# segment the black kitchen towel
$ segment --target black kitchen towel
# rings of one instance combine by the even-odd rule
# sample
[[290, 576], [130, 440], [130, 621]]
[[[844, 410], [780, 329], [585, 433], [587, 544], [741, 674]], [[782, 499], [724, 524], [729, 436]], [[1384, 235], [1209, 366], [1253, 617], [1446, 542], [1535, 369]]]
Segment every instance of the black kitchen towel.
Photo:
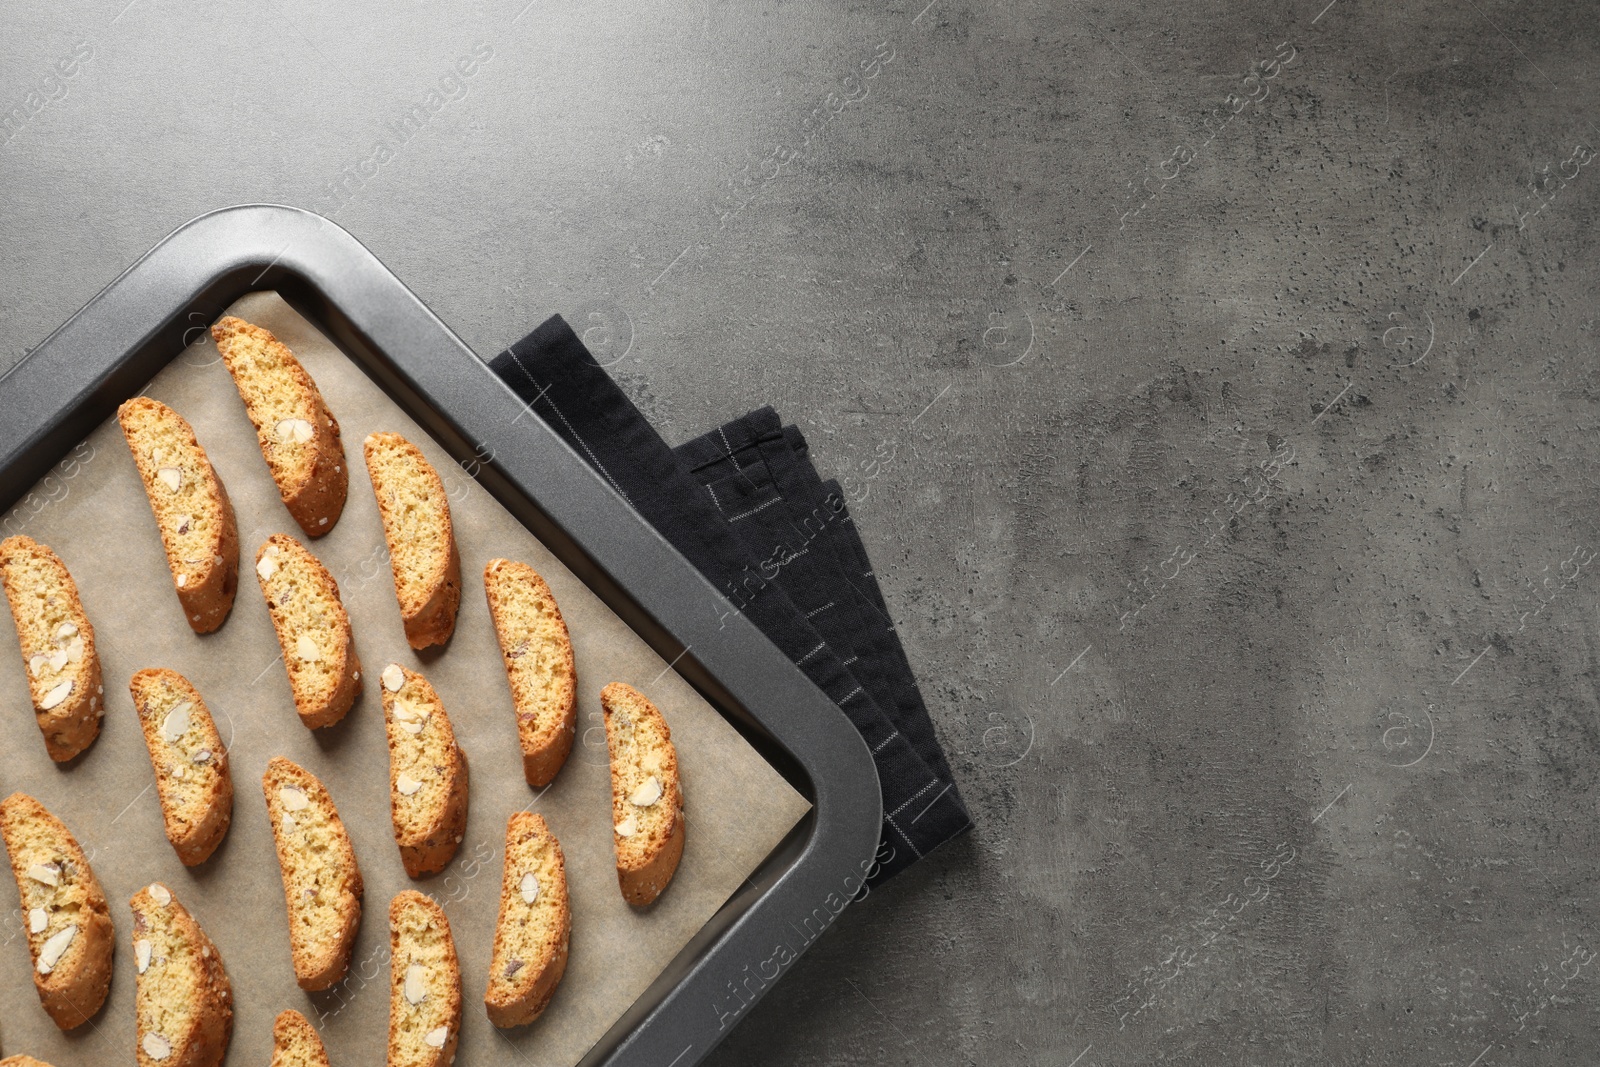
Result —
[[773, 408], [763, 408], [672, 450], [557, 315], [490, 362], [491, 368], [625, 499], [724, 594], [727, 614], [743, 613], [840, 706], [871, 748], [879, 776], [885, 816], [876, 872], [867, 882], [877, 885], [972, 826], [839, 487], [821, 480], [809, 460], [804, 439], [795, 427], [783, 427]]

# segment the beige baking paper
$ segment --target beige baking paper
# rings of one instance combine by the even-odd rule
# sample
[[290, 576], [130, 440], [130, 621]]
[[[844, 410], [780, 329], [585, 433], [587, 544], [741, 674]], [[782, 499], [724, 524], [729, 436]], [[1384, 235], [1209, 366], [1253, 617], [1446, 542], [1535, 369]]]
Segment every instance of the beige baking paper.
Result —
[[[229, 312], [265, 327], [290, 346], [319, 385], [341, 426], [351, 471], [347, 509], [330, 535], [307, 542], [281, 502], [231, 379], [210, 340], [201, 336], [143, 390], [188, 418], [233, 498], [241, 537], [241, 577], [231, 616], [217, 634], [196, 636], [183, 619], [149, 507], [115, 418], [102, 425], [7, 516], [6, 533], [24, 533], [53, 547], [69, 565], [93, 624], [104, 668], [107, 709], [100, 740], [70, 767], [51, 764], [36, 726], [8, 612], [0, 626], [0, 790], [32, 793], [66, 823], [84, 847], [111, 901], [117, 941], [111, 997], [94, 1022], [62, 1035], [37, 1003], [15, 885], [0, 875], [0, 1048], [68, 1067], [122, 1067], [134, 1059], [134, 968], [127, 901], [140, 886], [161, 879], [207, 930], [225, 960], [236, 996], [235, 1032], [228, 1063], [267, 1065], [275, 1014], [298, 1008], [319, 1028], [335, 1066], [382, 1063], [388, 1019], [388, 903], [401, 890], [416, 887], [440, 900], [452, 924], [463, 972], [464, 1019], [457, 1064], [568, 1065], [580, 1059], [801, 818], [809, 805], [682, 679], [422, 431], [355, 364], [273, 293], [242, 298]], [[324, 780], [350, 830], [365, 880], [365, 909], [349, 978], [329, 993], [307, 994], [295, 985], [288, 948], [285, 904], [259, 780], [269, 758], [279, 753], [300, 763]], [[654, 906], [637, 911], [622, 901], [615, 878], [607, 756], [597, 694], [614, 679], [639, 687], [664, 711], [679, 750], [688, 813], [686, 850], [674, 881]], [[497, 555], [527, 561], [548, 580], [571, 630], [578, 674], [579, 739], [563, 772], [542, 794], [525, 784], [509, 692], [483, 593], [482, 566]], [[397, 430], [421, 447], [446, 481], [461, 554], [464, 591], [455, 636], [446, 649], [414, 654], [404, 641], [379, 517], [362, 457], [362, 439], [375, 430]], [[527, 807], [544, 815], [565, 850], [573, 913], [570, 963], [546, 1015], [530, 1027], [497, 1032], [483, 1010], [508, 814]], [[391, 660], [422, 671], [437, 688], [471, 764], [468, 829], [455, 861], [440, 875], [413, 881], [405, 873], [391, 832], [386, 743], [377, 674]], [[196, 870], [183, 867], [165, 838], [151, 768], [126, 683], [147, 665], [175, 668], [198, 686], [231, 749], [236, 796], [232, 830], [215, 855]], [[255, 549], [275, 531], [301, 538], [337, 578], [364, 666], [362, 696], [342, 724], [312, 733], [300, 725], [253, 567]]]

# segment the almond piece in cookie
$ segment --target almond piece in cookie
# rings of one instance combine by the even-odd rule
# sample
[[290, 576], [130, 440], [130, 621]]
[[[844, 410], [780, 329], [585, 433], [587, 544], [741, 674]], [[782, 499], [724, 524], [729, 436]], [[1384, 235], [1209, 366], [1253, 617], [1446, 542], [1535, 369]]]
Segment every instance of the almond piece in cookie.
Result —
[[465, 754], [456, 742], [451, 722], [435, 690], [423, 675], [396, 664], [387, 665], [380, 677], [390, 759], [391, 809], [395, 837], [407, 873], [413, 878], [443, 869], [454, 856], [463, 837], [468, 810], [469, 774]]
[[299, 986], [308, 991], [326, 990], [345, 975], [359, 924], [364, 884], [348, 834], [326, 789], [314, 775], [282, 756], [272, 758], [263, 777], [263, 787], [285, 891], [292, 961]]
[[230, 827], [234, 793], [227, 753], [209, 711], [195, 687], [179, 673], [165, 669], [143, 669], [130, 680], [130, 689], [151, 760], [168, 838], [184, 865], [195, 866], [210, 858]]
[[330, 1067], [323, 1043], [311, 1023], [298, 1011], [290, 1009], [282, 1012], [276, 1017], [273, 1029], [273, 1054], [270, 1067]]
[[132, 938], [136, 968], [135, 1019], [136, 1052], [139, 1067], [216, 1067], [222, 1063], [231, 1040], [233, 1025], [232, 988], [220, 954], [203, 929], [166, 886], [158, 882], [139, 890], [130, 901], [134, 924]]
[[341, 600], [337, 583], [321, 562], [293, 537], [276, 533], [265, 542], [256, 555], [256, 573], [278, 637], [296, 708], [304, 725], [314, 729], [340, 722], [361, 691], [361, 672], [349, 619]]
[[13, 536], [0, 543], [0, 574], [15, 624], [37, 721], [51, 759], [61, 763], [71, 759], [86, 749], [97, 738], [104, 713], [102, 672], [92, 628], [68, 569], [50, 548], [25, 536]]
[[239, 562], [239, 539], [234, 511], [222, 481], [213, 468], [188, 422], [166, 405], [146, 397], [133, 397], [118, 408], [118, 419], [143, 482], [162, 539], [178, 597], [187, 622], [197, 634], [216, 631], [226, 619], [236, 594]]
[[527, 782], [536, 787], [544, 787], [555, 777], [568, 757], [576, 734], [576, 682], [573, 650], [565, 621], [547, 584], [529, 565], [504, 559], [493, 559], [484, 567], [485, 594], [498, 637], [513, 701]]
[[460, 561], [443, 481], [418, 448], [395, 432], [369, 434], [364, 444], [366, 462], [385, 531], [397, 597], [408, 642], [414, 650], [445, 643], [452, 635], [461, 594]]
[[462, 1013], [462, 996], [459, 964], [449, 922], [439, 904], [419, 892], [407, 889], [395, 897], [390, 906], [391, 997], [387, 1060], [388, 1067], [447, 1067], [455, 1058]]
[[567, 963], [572, 920], [562, 848], [539, 814], [518, 811], [508, 819], [502, 888], [485, 999], [487, 1014], [493, 1024], [504, 1029], [529, 1023], [537, 1019], [549, 1003], [563, 975]]
[[0, 828], [20, 894], [20, 910], [33, 963], [34, 984], [44, 1009], [60, 1029], [69, 1030], [90, 1021], [104, 1003], [110, 985], [115, 934], [106, 897], [81, 848], [65, 826], [31, 796], [17, 792], [0, 803]]
[[622, 894], [629, 903], [640, 907], [653, 902], [671, 881], [682, 855], [685, 837], [685, 814], [676, 752], [667, 723], [657, 708], [638, 691], [623, 683], [612, 683], [603, 688], [601, 696], [609, 753], [613, 798], [613, 826], [618, 878]]
[[320, 391], [293, 353], [267, 330], [230, 315], [218, 321], [210, 331], [257, 432], [258, 443], [287, 509], [308, 537], [317, 538], [329, 532], [340, 518], [347, 494], [348, 471], [338, 423], [328, 409]]

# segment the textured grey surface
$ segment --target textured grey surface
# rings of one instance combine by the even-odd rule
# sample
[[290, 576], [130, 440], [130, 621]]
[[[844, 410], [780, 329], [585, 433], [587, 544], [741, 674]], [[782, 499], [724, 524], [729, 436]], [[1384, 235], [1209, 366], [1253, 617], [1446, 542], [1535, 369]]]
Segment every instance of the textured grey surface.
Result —
[[[848, 911], [714, 1057], [716, 1064], [1589, 1063], [1600, 1015], [1594, 783], [1600, 760], [1600, 533], [1596, 527], [1596, 166], [1599, 39], [1593, 5], [1578, 0], [1132, 4], [603, 3], [324, 5], [104, 0], [35, 10], [0, 4], [0, 90], [17, 103], [83, 40], [94, 53], [0, 150], [0, 362], [12, 363], [164, 233], [204, 209], [254, 200], [321, 208], [357, 235], [480, 353], [490, 356], [552, 310], [587, 328], [625, 386], [674, 441], [767, 401], [808, 432], [821, 467], [840, 474], [976, 817], [977, 832]], [[386, 132], [479, 43], [494, 51], [409, 138]]]

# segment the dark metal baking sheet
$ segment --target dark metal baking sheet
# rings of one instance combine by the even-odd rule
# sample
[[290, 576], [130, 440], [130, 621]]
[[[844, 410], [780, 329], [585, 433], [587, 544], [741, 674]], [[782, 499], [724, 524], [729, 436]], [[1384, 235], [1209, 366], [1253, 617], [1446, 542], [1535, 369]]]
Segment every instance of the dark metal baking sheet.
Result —
[[699, 1062], [829, 924], [860, 885], [877, 846], [882, 812], [876, 775], [867, 747], [839, 709], [742, 616], [727, 614], [715, 589], [554, 434], [415, 296], [350, 234], [320, 216], [288, 207], [251, 204], [201, 215], [165, 238], [0, 379], [0, 511], [11, 506], [80, 440], [172, 359], [231, 302], [249, 291], [273, 288], [330, 337], [455, 457], [470, 464], [485, 487], [729, 719], [815, 806], [804, 821], [582, 1061], [585, 1065], [683, 1067]]

